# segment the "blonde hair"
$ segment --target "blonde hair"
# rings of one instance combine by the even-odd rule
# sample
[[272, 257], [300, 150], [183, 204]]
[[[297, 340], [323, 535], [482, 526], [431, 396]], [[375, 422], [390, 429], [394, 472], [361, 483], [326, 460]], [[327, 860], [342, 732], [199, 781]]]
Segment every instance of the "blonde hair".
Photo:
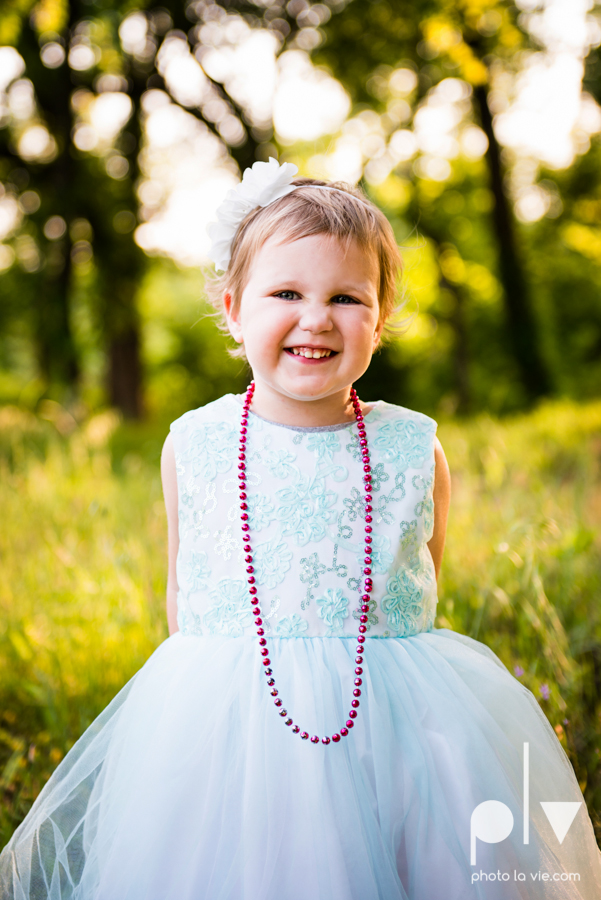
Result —
[[[380, 321], [385, 323], [385, 332], [396, 333], [403, 324], [386, 325], [391, 316], [400, 308], [397, 303], [399, 281], [402, 270], [402, 260], [391, 225], [385, 216], [365, 195], [361, 190], [341, 182], [327, 182], [306, 178], [296, 178], [292, 182], [298, 189], [264, 207], [257, 207], [248, 214], [239, 227], [233, 242], [230, 262], [226, 271], [220, 275], [208, 275], [205, 280], [205, 289], [210, 303], [215, 308], [221, 330], [228, 332], [222, 295], [228, 293], [231, 297], [233, 311], [238, 309], [252, 263], [258, 251], [269, 238], [276, 234], [282, 243], [320, 234], [336, 237], [347, 245], [354, 240], [364, 249], [377, 257], [379, 272], [378, 295], [380, 310]], [[234, 356], [245, 356], [244, 347], [229, 352]], [[314, 186], [328, 188], [315, 191]]]

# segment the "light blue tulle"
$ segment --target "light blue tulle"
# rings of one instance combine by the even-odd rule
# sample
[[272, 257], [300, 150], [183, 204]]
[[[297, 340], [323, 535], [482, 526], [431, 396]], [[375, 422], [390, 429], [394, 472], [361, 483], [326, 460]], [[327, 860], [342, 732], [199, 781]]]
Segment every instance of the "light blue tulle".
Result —
[[[556, 839], [539, 802], [583, 800], [571, 766], [537, 701], [484, 645], [452, 631], [437, 629], [406, 638], [368, 640], [361, 711], [351, 735], [330, 747], [301, 742], [285, 726], [266, 690], [256, 640], [173, 636], [165, 641], [84, 735], [57, 770], [0, 858], [1, 897], [88, 900], [302, 900], [308, 897], [341, 900], [446, 900], [530, 898], [589, 900], [601, 896], [601, 861], [586, 808], [580, 809], [562, 845]], [[279, 674], [280, 694], [291, 716], [312, 734], [330, 734], [342, 725], [352, 690], [354, 642], [346, 638], [271, 638], [273, 664]], [[476, 805], [492, 798], [509, 806], [515, 819], [512, 835], [495, 845], [477, 841], [477, 867], [470, 865], [470, 816]], [[521, 840], [523, 742], [530, 746], [530, 844]], [[474, 873], [498, 872], [527, 872], [527, 883], [472, 882]], [[579, 882], [533, 882], [529, 873], [579, 873]]]

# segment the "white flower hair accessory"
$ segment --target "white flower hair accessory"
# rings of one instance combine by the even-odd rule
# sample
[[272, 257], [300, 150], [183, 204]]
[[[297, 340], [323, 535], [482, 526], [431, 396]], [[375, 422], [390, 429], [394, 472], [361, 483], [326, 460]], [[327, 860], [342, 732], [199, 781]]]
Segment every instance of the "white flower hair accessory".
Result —
[[229, 265], [233, 240], [240, 225], [249, 212], [258, 207], [264, 207], [294, 191], [297, 186], [290, 184], [298, 172], [297, 166], [290, 163], [279, 164], [276, 159], [270, 157], [267, 163], [258, 161], [244, 171], [242, 180], [234, 189], [230, 190], [217, 210], [217, 222], [209, 223], [207, 230], [212, 242], [209, 254], [210, 259], [214, 262], [217, 271], [225, 271]]

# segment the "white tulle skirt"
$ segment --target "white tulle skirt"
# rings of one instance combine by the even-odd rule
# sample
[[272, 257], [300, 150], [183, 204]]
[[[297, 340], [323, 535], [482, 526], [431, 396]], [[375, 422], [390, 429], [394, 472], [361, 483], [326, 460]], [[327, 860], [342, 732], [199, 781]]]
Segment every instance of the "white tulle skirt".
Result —
[[[314, 745], [292, 734], [278, 715], [266, 686], [255, 638], [182, 637], [178, 632], [164, 642], [85, 733], [57, 769], [0, 857], [0, 897], [5, 900], [317, 900], [507, 900], [517, 898], [585, 900], [601, 897], [601, 856], [573, 769], [537, 701], [483, 644], [443, 628], [409, 638], [367, 640], [360, 712], [352, 732], [338, 744]], [[355, 641], [341, 638], [270, 638], [269, 644], [280, 693], [292, 718], [312, 734], [330, 734], [342, 725], [352, 692]], [[474, 808], [490, 799], [506, 805], [514, 821], [510, 835], [494, 843], [483, 840], [492, 820], [477, 825], [475, 865], [471, 859], [470, 830]], [[561, 844], [546, 816], [540, 801], [582, 803]], [[524, 843], [524, 742], [529, 747], [528, 843]]]

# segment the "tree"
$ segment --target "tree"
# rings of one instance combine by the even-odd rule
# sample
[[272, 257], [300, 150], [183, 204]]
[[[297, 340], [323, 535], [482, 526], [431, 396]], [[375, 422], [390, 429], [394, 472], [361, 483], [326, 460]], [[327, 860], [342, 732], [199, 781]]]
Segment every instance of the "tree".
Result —
[[[507, 192], [502, 153], [494, 130], [489, 101], [492, 68], [500, 63], [515, 70], [519, 51], [531, 45], [530, 38], [520, 24], [517, 7], [506, 0], [463, 0], [459, 3], [442, 0], [421, 0], [415, 3], [357, 0], [349, 4], [324, 27], [326, 42], [315, 54], [316, 61], [325, 63], [349, 90], [359, 108], [367, 104], [382, 110], [382, 87], [386, 74], [404, 66], [413, 69], [418, 75], [413, 103], [413, 111], [433, 87], [449, 77], [462, 78], [471, 88], [472, 114], [488, 138], [486, 154], [489, 186], [494, 199], [490, 213], [490, 223], [497, 250], [497, 273], [503, 288], [507, 339], [519, 370], [526, 394], [531, 400], [550, 391], [551, 383], [543, 353], [529, 285], [519, 253], [516, 226]], [[443, 237], [439, 233], [435, 239], [440, 243]]]
[[[91, 5], [83, 0], [9, 0], [0, 14], [0, 45], [15, 47], [24, 63], [24, 73], [16, 70], [11, 95], [28, 95], [29, 115], [9, 119], [0, 130], [0, 176], [9, 194], [19, 199], [25, 218], [19, 238], [27, 288], [32, 288], [31, 315], [39, 365], [45, 380], [75, 391], [80, 367], [72, 322], [73, 296], [78, 279], [89, 270], [93, 254], [97, 274], [93, 286], [107, 361], [107, 391], [109, 400], [131, 418], [141, 415], [142, 375], [136, 289], [145, 266], [144, 255], [132, 236], [137, 222], [140, 145], [143, 137], [141, 99], [149, 88], [165, 91], [223, 142], [242, 169], [255, 161], [259, 147], [272, 137], [269, 123], [256, 123], [226, 87], [207, 73], [201, 61], [209, 40], [202, 25], [224, 26], [235, 20], [268, 29], [280, 38], [297, 30], [296, 20], [282, 10], [279, 19], [261, 4], [168, 1], [133, 11], [130, 3], [108, 0]], [[160, 71], [158, 50], [167, 39], [180, 41], [206, 84], [204, 99], [181, 99]], [[102, 147], [92, 146], [82, 126], [82, 112], [103, 93], [118, 95], [125, 110], [120, 128]]]

